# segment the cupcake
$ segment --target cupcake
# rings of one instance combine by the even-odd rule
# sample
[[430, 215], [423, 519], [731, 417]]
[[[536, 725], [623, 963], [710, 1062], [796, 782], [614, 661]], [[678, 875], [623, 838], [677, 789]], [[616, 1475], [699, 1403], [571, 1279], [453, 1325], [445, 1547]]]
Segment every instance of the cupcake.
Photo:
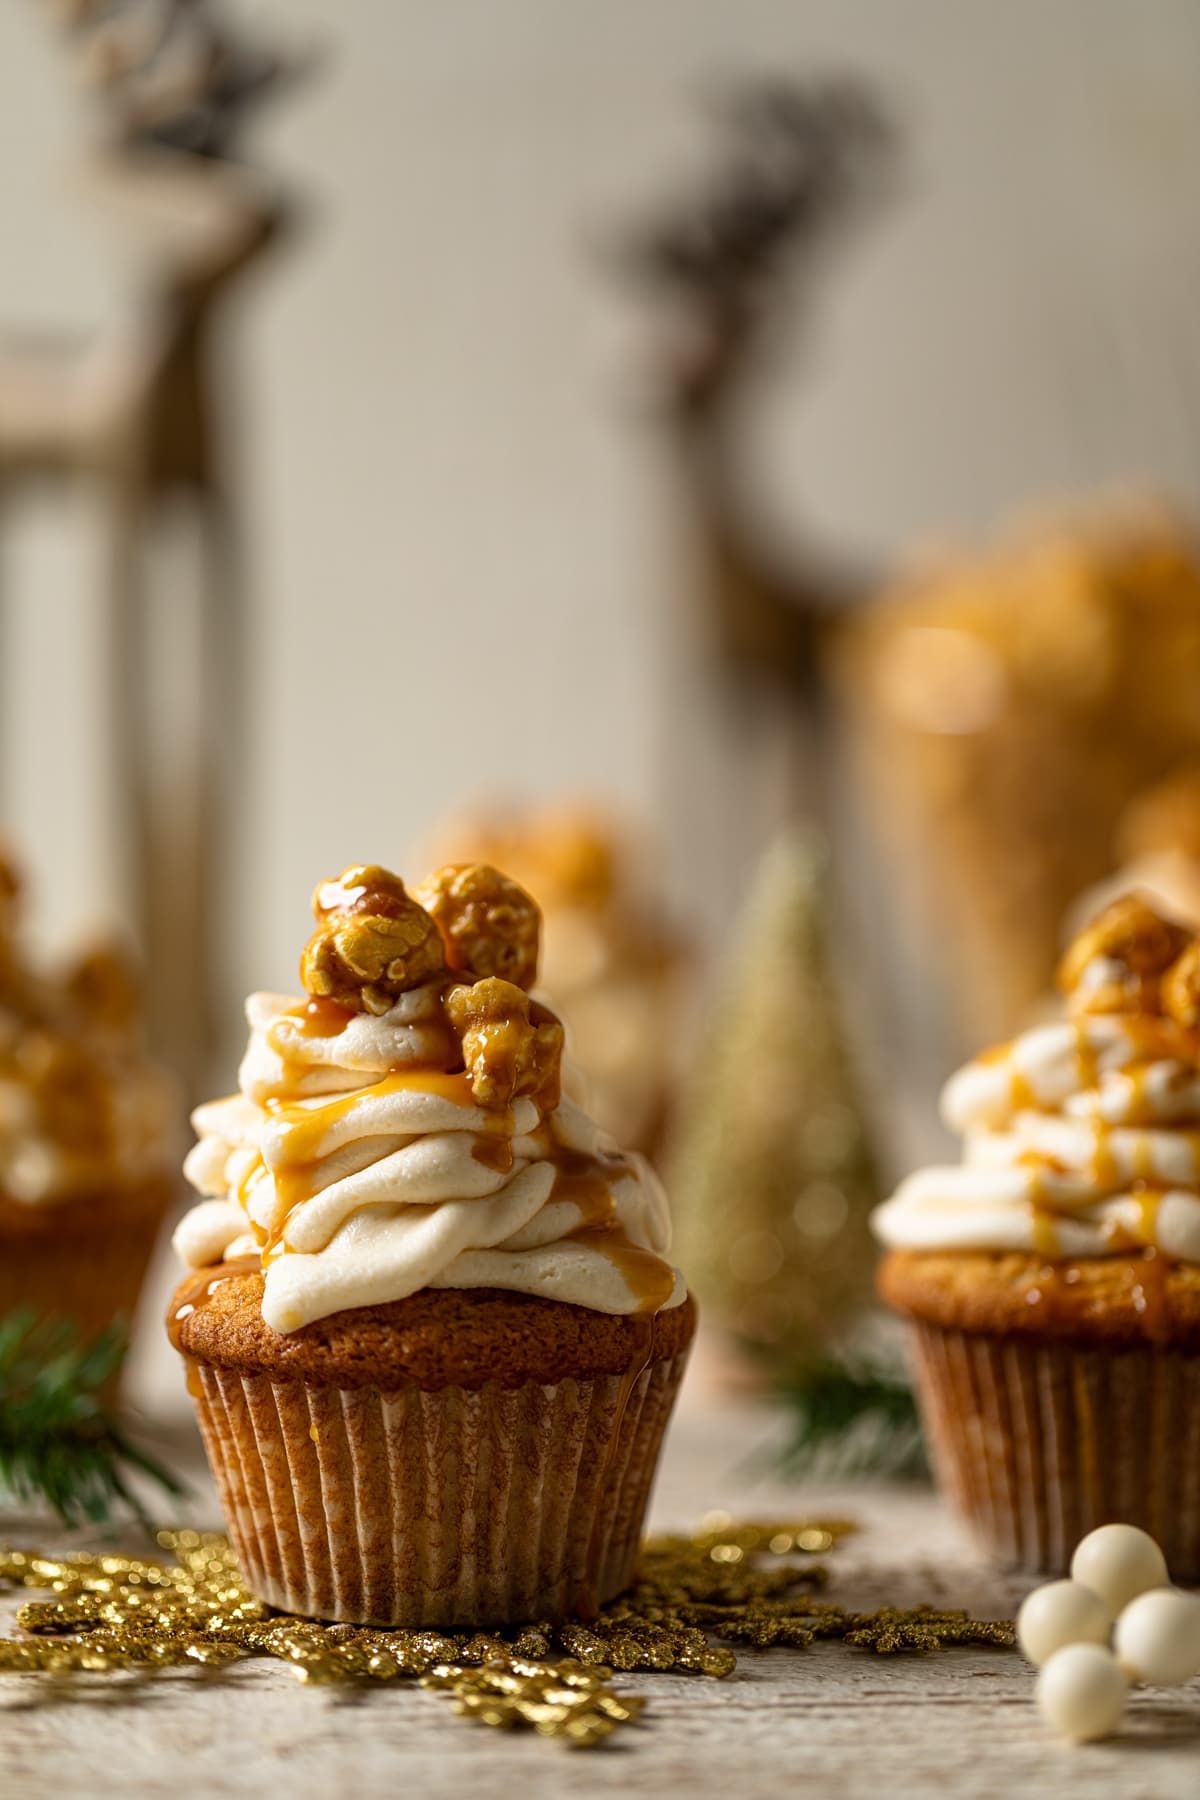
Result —
[[480, 1626], [593, 1611], [630, 1582], [656, 1461], [695, 1327], [695, 1306], [670, 1262], [668, 1209], [659, 1182], [639, 1156], [623, 1153], [560, 1089], [562, 1025], [528, 993], [537, 972], [539, 909], [518, 885], [485, 864], [443, 869], [412, 894], [386, 869], [357, 866], [315, 892], [316, 929], [301, 958], [302, 998], [255, 994], [246, 1005], [250, 1036], [236, 1095], [198, 1108], [186, 1175], [206, 1198], [183, 1219], [174, 1243], [191, 1270], [169, 1306], [168, 1331], [184, 1358], [214, 1479], [246, 1581], [263, 1601], [313, 1617], [409, 1626]]
[[1050, 1572], [1066, 1568], [1074, 1544], [1093, 1527], [1114, 1519], [1139, 1525], [1156, 1536], [1177, 1579], [1200, 1579], [1200, 939], [1135, 895], [1108, 906], [1072, 943], [1060, 968], [1067, 1016], [1036, 1026], [960, 1069], [943, 1092], [944, 1121], [966, 1139], [963, 1163], [916, 1173], [875, 1214], [876, 1230], [888, 1250], [878, 1274], [881, 1296], [911, 1319], [918, 1385], [933, 1458], [948, 1495], [995, 1556], [1013, 1567]]
[[87, 1342], [113, 1324], [128, 1325], [174, 1184], [170, 1167], [174, 1088], [143, 1054], [139, 1039], [137, 987], [120, 952], [99, 946], [51, 974], [34, 969], [18, 938], [19, 884], [11, 864], [0, 855], [0, 1319], [17, 1310], [72, 1321]]

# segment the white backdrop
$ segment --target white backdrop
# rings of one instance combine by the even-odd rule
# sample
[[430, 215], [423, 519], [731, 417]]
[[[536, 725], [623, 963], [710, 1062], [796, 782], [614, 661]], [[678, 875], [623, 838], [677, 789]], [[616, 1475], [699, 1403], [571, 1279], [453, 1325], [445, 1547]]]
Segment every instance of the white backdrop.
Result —
[[[798, 500], [834, 542], [889, 555], [916, 536], [981, 529], [1013, 506], [1146, 477], [1188, 495], [1200, 472], [1200, 10], [1189, 0], [969, 0], [350, 0], [272, 0], [253, 16], [329, 44], [327, 71], [267, 119], [255, 148], [314, 202], [310, 233], [247, 297], [235, 349], [240, 445], [250, 517], [256, 659], [246, 842], [231, 949], [230, 990], [291, 981], [312, 882], [352, 859], [396, 859], [451, 804], [483, 787], [537, 793], [565, 786], [611, 792], [664, 831], [672, 893], [715, 931], [737, 897], [765, 808], [746, 801], [749, 772], [711, 700], [670, 673], [688, 646], [669, 500], [637, 393], [643, 346], [636, 309], [603, 267], [603, 237], [696, 169], [696, 94], [723, 72], [856, 69], [884, 84], [911, 145], [903, 197], [834, 270], [803, 363], [782, 369], [761, 421], [762, 498], [783, 531]], [[36, 870], [52, 934], [82, 926], [106, 892], [104, 820], [89, 789], [85, 527], [78, 541], [45, 509], [7, 529], [2, 578], [20, 610], [15, 647], [26, 673], [3, 740], [23, 761], [7, 819]], [[80, 113], [44, 11], [26, 0], [0, 0], [0, 325], [92, 327], [123, 304], [100, 242], [65, 197], [64, 167], [80, 142]], [[691, 797], [663, 772], [693, 767]]]

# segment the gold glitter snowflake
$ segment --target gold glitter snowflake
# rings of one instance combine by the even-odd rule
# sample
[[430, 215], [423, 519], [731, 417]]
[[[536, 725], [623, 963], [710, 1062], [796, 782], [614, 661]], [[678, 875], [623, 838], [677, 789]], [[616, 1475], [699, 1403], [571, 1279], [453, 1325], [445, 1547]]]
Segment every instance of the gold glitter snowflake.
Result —
[[0, 1640], [0, 1672], [70, 1675], [145, 1670], [192, 1664], [215, 1669], [242, 1657], [263, 1656], [280, 1660], [303, 1684], [385, 1683], [412, 1678], [452, 1698], [455, 1711], [468, 1720], [503, 1728], [524, 1726], [573, 1746], [594, 1747], [620, 1726], [635, 1722], [646, 1702], [613, 1687], [614, 1674], [651, 1672], [724, 1678], [737, 1666], [731, 1643], [798, 1648], [828, 1637], [883, 1654], [964, 1644], [1012, 1644], [1012, 1625], [929, 1608], [856, 1614], [813, 1596], [828, 1580], [823, 1564], [801, 1559], [831, 1548], [852, 1527], [846, 1520], [737, 1522], [724, 1514], [709, 1514], [694, 1535], [648, 1538], [634, 1587], [592, 1622], [531, 1622], [504, 1632], [444, 1632], [326, 1624], [274, 1612], [248, 1593], [226, 1538], [187, 1530], [161, 1530], [157, 1542], [170, 1561], [79, 1551], [57, 1560], [32, 1550], [0, 1550], [0, 1586], [40, 1591], [54, 1597], [26, 1602], [16, 1614], [21, 1637]]

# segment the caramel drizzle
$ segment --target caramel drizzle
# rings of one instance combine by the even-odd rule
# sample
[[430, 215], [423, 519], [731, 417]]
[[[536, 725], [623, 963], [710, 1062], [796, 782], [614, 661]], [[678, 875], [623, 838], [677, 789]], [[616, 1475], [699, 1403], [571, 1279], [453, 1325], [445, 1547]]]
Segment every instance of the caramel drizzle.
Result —
[[[266, 1038], [284, 1064], [282, 1089], [264, 1100], [264, 1108], [282, 1130], [284, 1160], [269, 1172], [261, 1156], [248, 1167], [237, 1184], [235, 1196], [245, 1212], [252, 1188], [268, 1173], [273, 1181], [277, 1207], [269, 1230], [249, 1220], [260, 1246], [263, 1265], [290, 1251], [285, 1236], [293, 1215], [321, 1190], [321, 1175], [328, 1159], [320, 1153], [330, 1133], [364, 1098], [409, 1092], [436, 1094], [472, 1112], [482, 1123], [473, 1134], [472, 1155], [480, 1164], [505, 1175], [514, 1167], [511, 1108], [489, 1111], [479, 1107], [466, 1071], [407, 1063], [395, 1065], [380, 1081], [319, 1103], [303, 1104], [290, 1097], [303, 1062], [290, 1053], [290, 1040], [336, 1037], [356, 1015], [348, 1008], [327, 999], [314, 999], [286, 1013], [269, 1028]], [[618, 1270], [637, 1303], [634, 1315], [657, 1313], [670, 1299], [674, 1289], [674, 1269], [660, 1256], [633, 1243], [618, 1218], [610, 1184], [630, 1164], [620, 1154], [585, 1155], [557, 1144], [548, 1130], [540, 1130], [541, 1150], [556, 1169], [550, 1202], [569, 1201], [577, 1207], [581, 1219], [567, 1237], [606, 1257]], [[286, 1021], [290, 1031], [281, 1042], [279, 1027]]]
[[[1137, 1264], [1148, 1271], [1135, 1290], [1143, 1296], [1143, 1309], [1158, 1315], [1165, 1304], [1165, 1271], [1173, 1259], [1158, 1244], [1158, 1220], [1167, 1185], [1156, 1170], [1151, 1131], [1164, 1130], [1191, 1142], [1194, 1164], [1200, 1162], [1200, 1131], [1181, 1127], [1178, 1121], [1159, 1119], [1146, 1111], [1149, 1066], [1158, 1061], [1200, 1062], [1200, 1034], [1162, 1017], [1137, 1015], [1120, 1019], [1121, 1027], [1135, 1046], [1135, 1061], [1112, 1071], [1128, 1083], [1124, 1118], [1115, 1123], [1096, 1118], [1092, 1153], [1082, 1172], [1103, 1192], [1111, 1194], [1125, 1188], [1136, 1204], [1136, 1220], [1110, 1219], [1103, 1226], [1110, 1253], [1137, 1253]], [[1030, 1171], [1032, 1249], [1049, 1264], [1027, 1295], [1031, 1304], [1050, 1305], [1058, 1280], [1071, 1278], [1055, 1268], [1064, 1258], [1060, 1226], [1076, 1209], [1051, 1195], [1040, 1177], [1066, 1167], [1051, 1155], [1030, 1149], [1014, 1159]], [[1058, 1110], [1040, 1100], [1027, 1076], [1015, 1064], [1015, 1039], [981, 1053], [975, 1060], [985, 1066], [1009, 1063], [1009, 1104], [1014, 1112]], [[1074, 1048], [1078, 1081], [1082, 1088], [1097, 1088], [1101, 1083], [1100, 1050], [1090, 1039], [1086, 1019], [1074, 1021]], [[1130, 1167], [1124, 1167], [1111, 1140], [1116, 1131], [1137, 1132]]]
[[[1133, 1104], [1144, 1102], [1146, 1068], [1156, 1061], [1200, 1063], [1200, 1032], [1191, 1031], [1166, 1018], [1147, 1015], [1121, 1015], [1118, 1023], [1135, 1050], [1134, 1060], [1122, 1067], [1114, 1066], [1112, 1072], [1126, 1077], [1133, 1086]], [[1008, 1104], [1013, 1112], [1056, 1110], [1053, 1104], [1043, 1100], [1015, 1059], [1019, 1039], [1010, 1039], [981, 1052], [973, 1060], [977, 1067], [995, 1067], [1008, 1064]], [[1073, 1020], [1074, 1052], [1077, 1082], [1083, 1089], [1098, 1087], [1101, 1077], [1100, 1059], [1103, 1047], [1091, 1042], [1088, 1019]]]
[[[1129, 1255], [1134, 1309], [1142, 1315], [1150, 1341], [1165, 1341], [1169, 1328], [1168, 1272], [1173, 1260], [1158, 1244], [1158, 1220], [1167, 1187], [1156, 1171], [1150, 1130], [1166, 1130], [1191, 1142], [1194, 1162], [1200, 1161], [1200, 1133], [1172, 1120], [1159, 1119], [1147, 1109], [1149, 1067], [1156, 1062], [1200, 1063], [1200, 1034], [1166, 1018], [1143, 1014], [1120, 1018], [1121, 1027], [1134, 1046], [1134, 1061], [1112, 1071], [1129, 1085], [1120, 1123], [1095, 1119], [1093, 1152], [1084, 1172], [1100, 1187], [1113, 1194], [1125, 1185], [1136, 1206], [1134, 1219], [1110, 1219], [1103, 1225], [1109, 1253]], [[1074, 1210], [1066, 1203], [1056, 1205], [1034, 1175], [1031, 1196], [1032, 1249], [1046, 1263], [1026, 1292], [1027, 1302], [1053, 1320], [1062, 1290], [1080, 1277], [1077, 1264], [1064, 1261], [1060, 1226]], [[1040, 1101], [1026, 1075], [1014, 1064], [1015, 1040], [983, 1053], [976, 1061], [986, 1065], [1010, 1064], [1009, 1098], [1012, 1110], [1056, 1111]], [[1084, 1089], [1100, 1086], [1100, 1049], [1090, 1041], [1086, 1020], [1076, 1020], [1074, 1043], [1078, 1080]], [[1136, 1139], [1130, 1168], [1124, 1168], [1111, 1142], [1113, 1132], [1134, 1130], [1144, 1126], [1145, 1134]], [[1016, 1160], [1041, 1173], [1063, 1168], [1053, 1157], [1030, 1150]]]
[[186, 1320], [207, 1305], [226, 1282], [247, 1274], [259, 1272], [260, 1265], [258, 1257], [230, 1259], [215, 1272], [212, 1268], [196, 1270], [187, 1276], [176, 1293], [176, 1304], [166, 1321], [168, 1336], [174, 1348], [184, 1358], [188, 1391], [194, 1399], [200, 1397], [201, 1391], [198, 1367], [182, 1346], [182, 1328]]
[[549, 1202], [569, 1201], [579, 1209], [580, 1221], [566, 1237], [604, 1256], [616, 1266], [637, 1301], [636, 1314], [656, 1313], [670, 1301], [674, 1288], [674, 1269], [656, 1253], [633, 1243], [618, 1218], [611, 1185], [614, 1176], [631, 1166], [620, 1153], [593, 1157], [555, 1145], [548, 1152], [557, 1169]]

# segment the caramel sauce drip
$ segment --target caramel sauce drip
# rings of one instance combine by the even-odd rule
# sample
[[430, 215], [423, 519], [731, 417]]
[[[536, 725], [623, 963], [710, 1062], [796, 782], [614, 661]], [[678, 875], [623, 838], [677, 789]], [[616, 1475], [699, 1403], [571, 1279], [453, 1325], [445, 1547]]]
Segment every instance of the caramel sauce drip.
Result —
[[287, 1163], [302, 1164], [316, 1160], [328, 1134], [363, 1101], [372, 1097], [383, 1099], [402, 1092], [411, 1092], [438, 1096], [466, 1109], [475, 1110], [475, 1105], [469, 1080], [464, 1073], [450, 1074], [430, 1069], [405, 1067], [393, 1071], [370, 1087], [356, 1089], [317, 1104], [270, 1099], [265, 1104], [267, 1112], [282, 1130]]
[[1009, 1104], [1014, 1111], [1037, 1110], [1041, 1104], [1030, 1082], [1023, 1072], [1014, 1066], [1010, 1071], [1009, 1082]]
[[1131, 1122], [1138, 1122], [1145, 1110], [1147, 1095], [1147, 1064], [1139, 1063], [1124, 1071], [1125, 1077], [1129, 1084], [1129, 1099], [1128, 1106]]
[[570, 1234], [573, 1241], [583, 1244], [606, 1257], [615, 1265], [638, 1302], [636, 1312], [631, 1317], [652, 1317], [670, 1302], [674, 1287], [674, 1269], [655, 1252], [633, 1244], [620, 1225], [607, 1227], [580, 1228]]
[[290, 1009], [271, 1024], [266, 1033], [267, 1044], [280, 1058], [283, 1066], [280, 1081], [274, 1094], [283, 1100], [292, 1092], [304, 1069], [303, 1060], [293, 1055], [290, 1045], [297, 1038], [308, 1041], [338, 1036], [356, 1015], [352, 1010], [328, 999], [314, 998]]
[[199, 1372], [196, 1364], [182, 1347], [182, 1326], [187, 1319], [210, 1303], [213, 1297], [226, 1282], [243, 1275], [260, 1271], [260, 1260], [256, 1257], [243, 1257], [226, 1262], [215, 1274], [212, 1267], [194, 1271], [187, 1277], [176, 1293], [176, 1304], [166, 1322], [169, 1340], [185, 1362], [187, 1386], [193, 1399], [201, 1396]]
[[1035, 1253], [1047, 1259], [1055, 1259], [1061, 1254], [1060, 1239], [1056, 1218], [1053, 1213], [1035, 1203], [1032, 1209], [1032, 1224], [1033, 1246]]
[[1083, 1088], [1091, 1088], [1096, 1085], [1099, 1077], [1099, 1066], [1098, 1053], [1090, 1041], [1087, 1026], [1082, 1020], [1075, 1024], [1075, 1055], [1079, 1082]]
[[[293, 1097], [298, 1083], [310, 1066], [290, 1048], [296, 1038], [309, 1041], [337, 1037], [351, 1022], [362, 1015], [331, 999], [315, 998], [290, 1009], [271, 1024], [266, 1033], [267, 1042], [283, 1063], [280, 1081], [270, 1098], [286, 1102]], [[461, 982], [449, 975], [438, 990], [439, 1011], [414, 1025], [424, 1041], [424, 1054], [420, 1062], [396, 1064], [389, 1073], [394, 1075], [426, 1073], [433, 1077], [443, 1071], [463, 1070], [461, 1040], [439, 1007], [446, 994]], [[475, 1105], [473, 1093], [464, 1104]]]
[[352, 1009], [326, 998], [312, 998], [286, 1016], [294, 1022], [296, 1035], [309, 1039], [321, 1039], [339, 1035], [357, 1015]]
[[1200, 1061], [1200, 1032], [1185, 1027], [1170, 1019], [1147, 1015], [1122, 1016], [1121, 1023], [1143, 1060], [1169, 1060], [1195, 1063]]
[[[286, 1162], [273, 1172], [277, 1204], [274, 1226], [264, 1240], [264, 1257], [272, 1257], [287, 1249], [284, 1239], [288, 1222], [299, 1207], [315, 1196], [325, 1159], [319, 1153], [331, 1130], [366, 1098], [409, 1092], [435, 1095], [474, 1112], [478, 1112], [467, 1074], [403, 1065], [367, 1089], [358, 1089], [314, 1105], [270, 1099], [265, 1102], [266, 1110], [282, 1129]], [[511, 1115], [504, 1112], [484, 1116], [487, 1121], [474, 1150], [475, 1155], [483, 1144], [496, 1146], [497, 1166], [512, 1167]], [[245, 1183], [237, 1196], [245, 1204]]]
[[1138, 1205], [1139, 1219], [1136, 1235], [1139, 1242], [1144, 1246], [1152, 1248], [1156, 1245], [1157, 1235], [1158, 1219], [1163, 1197], [1163, 1190], [1146, 1187], [1135, 1196]]
[[[1090, 1166], [1090, 1174], [1099, 1186], [1113, 1188], [1121, 1179], [1119, 1163], [1111, 1144], [1111, 1130], [1103, 1125], [1097, 1125], [1095, 1144]], [[1143, 1146], [1139, 1145], [1138, 1160], [1140, 1160]]]
[[478, 1134], [471, 1152], [473, 1159], [496, 1173], [507, 1174], [513, 1170], [515, 1159], [511, 1137], [486, 1134]]
[[637, 1315], [657, 1313], [670, 1300], [674, 1286], [674, 1268], [656, 1253], [633, 1244], [618, 1219], [611, 1186], [613, 1178], [629, 1165], [620, 1153], [596, 1156], [553, 1147], [550, 1153], [557, 1169], [549, 1202], [569, 1201], [580, 1211], [580, 1222], [569, 1234], [570, 1239], [600, 1253], [616, 1266], [637, 1302]]
[[593, 1227], [609, 1227], [616, 1223], [615, 1205], [610, 1182], [628, 1166], [621, 1155], [593, 1156], [550, 1145], [546, 1153], [557, 1170], [549, 1201], [566, 1201], [575, 1204], [580, 1212], [580, 1223], [575, 1233]]
[[[445, 1017], [422, 1022], [421, 1028], [447, 1040], [429, 1064], [398, 1064], [376, 1083], [318, 1102], [299, 1102], [294, 1098], [296, 1079], [304, 1065], [289, 1049], [295, 1037], [307, 1040], [337, 1036], [357, 1014], [331, 999], [314, 998], [286, 1013], [270, 1026], [266, 1038], [284, 1065], [280, 1089], [262, 1103], [282, 1133], [284, 1164], [271, 1171], [277, 1203], [270, 1231], [249, 1221], [262, 1247], [263, 1264], [288, 1250], [285, 1239], [289, 1219], [318, 1192], [323, 1163], [322, 1149], [333, 1128], [366, 1098], [406, 1091], [438, 1095], [470, 1111], [481, 1122], [473, 1134], [472, 1157], [487, 1168], [504, 1175], [514, 1168], [511, 1108], [480, 1109], [469, 1076], [462, 1068], [462, 1043]], [[544, 1124], [538, 1129], [539, 1149], [556, 1167], [550, 1202], [569, 1201], [579, 1210], [579, 1223], [568, 1236], [607, 1257], [619, 1271], [638, 1304], [633, 1318], [650, 1318], [670, 1300], [674, 1286], [674, 1269], [657, 1254], [633, 1244], [617, 1218], [611, 1183], [629, 1164], [620, 1153], [583, 1154], [556, 1144]], [[258, 1158], [240, 1178], [235, 1195], [245, 1210], [250, 1191], [266, 1168]], [[552, 1110], [558, 1099], [556, 1060], [535, 1100], [544, 1113]], [[534, 1001], [529, 1014], [535, 1025], [554, 1017]], [[440, 999], [462, 982], [450, 975], [440, 991]], [[278, 1029], [287, 1021], [287, 1035]]]
[[1138, 1182], [1133, 1187], [1133, 1197], [1136, 1208], [1136, 1221], [1131, 1224], [1121, 1221], [1114, 1221], [1110, 1228], [1112, 1248], [1122, 1251], [1153, 1249], [1156, 1243], [1158, 1217], [1165, 1190], [1159, 1185]]

